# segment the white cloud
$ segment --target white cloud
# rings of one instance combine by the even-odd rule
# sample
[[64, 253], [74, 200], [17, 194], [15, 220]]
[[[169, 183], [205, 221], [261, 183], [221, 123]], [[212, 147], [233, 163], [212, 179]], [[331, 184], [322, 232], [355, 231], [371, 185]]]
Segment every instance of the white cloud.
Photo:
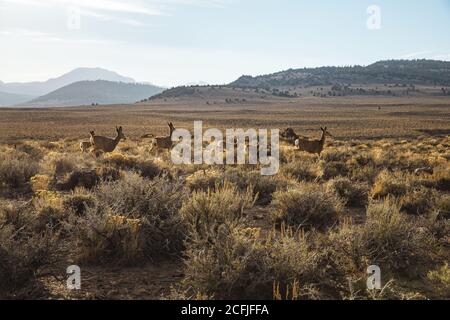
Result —
[[94, 44], [107, 45], [111, 45], [120, 44], [120, 42], [116, 41], [103, 40], [95, 39], [82, 39], [76, 38], [68, 39], [59, 37], [55, 34], [24, 29], [11, 29], [7, 30], [0, 30], [0, 36], [11, 37], [15, 39], [20, 38], [28, 38], [27, 41], [42, 43], [54, 43], [69, 44], [73, 44], [84, 45], [82, 44], [90, 45]]
[[11, 3], [20, 5], [35, 6], [48, 6], [48, 2], [47, 4], [45, 1], [27, 0], [0, 0], [0, 3], [4, 2], [5, 3]]
[[154, 0], [154, 2], [165, 3], [163, 4], [184, 5], [197, 6], [206, 7], [213, 7], [220, 8], [224, 7], [233, 1], [234, 0], [158, 0]]
[[0, 2], [6, 2], [19, 5], [34, 6], [56, 6], [60, 5], [67, 6], [76, 6], [82, 8], [88, 8], [94, 10], [107, 11], [136, 14], [150, 15], [162, 15], [162, 12], [154, 6], [145, 5], [138, 1], [99, 0], [0, 0]]
[[128, 1], [106, 0], [43, 0], [61, 4], [77, 6], [84, 8], [88, 8], [100, 10], [120, 12], [127, 13], [133, 13], [149, 15], [160, 15], [163, 13], [161, 11], [153, 7], [153, 8], [147, 5], [143, 5], [142, 3], [134, 1]]
[[81, 10], [80, 13], [83, 16], [90, 17], [101, 21], [110, 22], [116, 22], [131, 26], [138, 27], [146, 25], [142, 22], [138, 20], [130, 18], [121, 18], [114, 16], [97, 12], [95, 11], [85, 10]]
[[0, 35], [6, 36], [19, 37], [38, 37], [49, 36], [49, 34], [44, 32], [37, 31], [25, 29], [8, 29], [6, 30], [0, 30]]

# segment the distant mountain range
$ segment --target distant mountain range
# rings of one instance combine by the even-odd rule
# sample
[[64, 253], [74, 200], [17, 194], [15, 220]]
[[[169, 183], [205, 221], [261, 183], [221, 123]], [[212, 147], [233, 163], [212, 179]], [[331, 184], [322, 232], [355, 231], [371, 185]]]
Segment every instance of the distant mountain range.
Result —
[[315, 86], [359, 84], [396, 84], [419, 85], [429, 85], [450, 86], [450, 61], [422, 60], [389, 60], [387, 61], [380, 61], [370, 65], [366, 66], [330, 67], [291, 69], [271, 74], [258, 76], [254, 77], [250, 76], [243, 76], [230, 84], [230, 86], [253, 88], [271, 88], [302, 86]]
[[24, 106], [40, 107], [49, 106], [76, 106], [81, 105], [106, 104], [133, 103], [162, 92], [164, 89], [151, 85], [135, 83], [129, 83], [100, 80], [94, 81], [81, 81], [73, 83], [63, 87], [25, 103]]
[[1, 92], [0, 90], [0, 107], [3, 106], [12, 106], [23, 102], [28, 101], [34, 98], [35, 97], [31, 95], [13, 94], [15, 93]]
[[[313, 96], [366, 94], [389, 95], [399, 94], [388, 88], [395, 87], [407, 87], [404, 94], [411, 92], [417, 92], [413, 86], [419, 85], [432, 86], [442, 86], [442, 92], [432, 93], [438, 95], [450, 95], [450, 61], [420, 60], [385, 60], [366, 66], [327, 67], [292, 69], [266, 75], [254, 76], [245, 75], [225, 86], [205, 86], [202, 82], [195, 85], [173, 88], [169, 90], [146, 83], [139, 84], [133, 79], [102, 68], [79, 68], [61, 76], [42, 82], [16, 83], [6, 83], [0, 82], [0, 106], [70, 106], [92, 104], [132, 103], [152, 97], [156, 99], [199, 95], [206, 99], [212, 94], [218, 95], [212, 91], [199, 92], [199, 87], [211, 88], [209, 87], [239, 88], [243, 90], [250, 88], [256, 90], [261, 97], [267, 94], [282, 97], [295, 97], [303, 94], [299, 90], [311, 87], [332, 86], [331, 90], [327, 93], [311, 91]], [[385, 89], [364, 89], [357, 86], [384, 85]], [[222, 93], [230, 95], [228, 91]]]
[[[44, 106], [48, 98], [52, 99], [49, 105], [68, 106], [82, 104], [90, 104], [93, 98], [96, 97], [95, 103], [130, 103], [142, 99], [140, 92], [143, 92], [144, 97], [148, 97], [163, 90], [162, 88], [148, 84], [144, 86], [137, 84], [135, 80], [131, 78], [122, 76], [115, 72], [100, 68], [78, 68], [59, 77], [42, 82], [14, 83], [6, 83], [0, 82], [0, 106], [12, 106], [16, 105], [29, 106]], [[103, 90], [115, 98], [106, 98], [104, 93], [94, 91]], [[124, 95], [120, 98], [115, 92], [111, 92], [111, 87]], [[83, 92], [88, 96], [83, 96], [75, 97], [76, 92]], [[109, 83], [97, 83], [96, 80], [103, 80], [109, 82], [115, 82], [115, 84]], [[85, 81], [91, 81], [84, 84], [80, 84], [73, 86], [69, 85]], [[62, 92], [68, 96], [62, 96]], [[134, 100], [135, 96], [139, 99]], [[69, 90], [75, 90], [73, 93]], [[65, 89], [61, 91], [58, 89]]]

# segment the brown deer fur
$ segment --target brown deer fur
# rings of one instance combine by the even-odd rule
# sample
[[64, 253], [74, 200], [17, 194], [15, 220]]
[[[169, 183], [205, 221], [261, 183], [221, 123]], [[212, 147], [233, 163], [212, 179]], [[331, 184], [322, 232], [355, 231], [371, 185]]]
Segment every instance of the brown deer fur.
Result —
[[325, 142], [327, 136], [332, 137], [332, 135], [327, 131], [327, 127], [323, 128], [321, 127], [322, 132], [322, 136], [320, 140], [312, 140], [301, 138], [297, 139], [295, 142], [296, 147], [300, 150], [302, 151], [306, 151], [306, 152], [320, 155], [323, 150]]
[[114, 139], [102, 136], [98, 136], [92, 133], [91, 131], [91, 136], [90, 141], [93, 147], [92, 152], [95, 152], [96, 155], [99, 152], [109, 153], [114, 151], [121, 139], [125, 140], [126, 138], [123, 133], [122, 131], [122, 127], [116, 128], [117, 135]]

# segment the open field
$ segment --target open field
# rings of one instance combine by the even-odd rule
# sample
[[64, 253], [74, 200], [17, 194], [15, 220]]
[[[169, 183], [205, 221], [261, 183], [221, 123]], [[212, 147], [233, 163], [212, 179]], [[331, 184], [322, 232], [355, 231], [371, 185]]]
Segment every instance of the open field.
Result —
[[[230, 128], [235, 127], [280, 128], [291, 127], [301, 134], [309, 135], [317, 133], [320, 126], [328, 125], [337, 139], [376, 139], [390, 137], [413, 138], [423, 133], [438, 134], [450, 134], [450, 109], [449, 98], [442, 97], [430, 98], [393, 98], [379, 97], [331, 98], [269, 99], [247, 98], [246, 102], [227, 104], [223, 94], [211, 99], [198, 98], [157, 100], [137, 105], [39, 109], [0, 109], [0, 139], [4, 142], [26, 139], [44, 139], [81, 138], [88, 137], [90, 130], [95, 129], [99, 135], [113, 134], [114, 125], [122, 125], [130, 138], [135, 139], [146, 133], [161, 134], [166, 133], [166, 121], [171, 120], [179, 127], [191, 128], [194, 120], [203, 120], [205, 127]], [[206, 101], [217, 102], [207, 106]]]
[[[225, 103], [225, 96], [219, 94], [213, 98], [163, 99], [132, 105], [42, 109], [0, 109], [0, 298], [169, 299], [450, 299], [450, 164], [450, 98], [433, 97], [362, 97], [281, 99], [246, 95], [233, 103]], [[166, 152], [155, 156], [149, 139], [140, 138], [146, 134], [168, 134], [166, 122], [172, 121], [177, 128], [192, 128], [194, 120], [202, 120], [205, 128], [292, 128], [300, 135], [319, 137], [319, 128], [327, 126], [334, 138], [328, 140], [320, 158], [297, 150], [287, 142], [281, 146], [281, 167], [277, 176], [261, 177], [258, 167], [249, 165], [238, 166], [174, 165]], [[113, 136], [115, 125], [121, 125], [127, 140], [121, 142], [113, 153], [95, 157], [78, 149], [81, 139], [88, 140], [90, 129], [98, 134]], [[82, 274], [82, 290], [71, 291], [66, 288], [66, 267], [73, 264], [80, 265]], [[367, 268], [371, 264], [381, 268], [383, 290], [366, 290]]]

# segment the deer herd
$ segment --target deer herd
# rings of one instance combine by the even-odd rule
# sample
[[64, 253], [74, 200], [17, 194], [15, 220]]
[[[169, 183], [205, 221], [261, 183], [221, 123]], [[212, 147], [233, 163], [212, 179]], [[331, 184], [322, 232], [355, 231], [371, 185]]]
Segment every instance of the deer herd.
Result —
[[[327, 127], [321, 128], [322, 134], [320, 139], [310, 139], [306, 137], [297, 135], [292, 128], [288, 128], [280, 134], [282, 140], [292, 145], [294, 145], [297, 150], [307, 152], [312, 154], [316, 154], [320, 157], [325, 145], [326, 137], [334, 137], [327, 131]], [[90, 131], [90, 137], [89, 141], [82, 141], [80, 144], [80, 148], [82, 152], [90, 152], [97, 157], [103, 153], [109, 153], [114, 151], [121, 140], [126, 140], [122, 127], [116, 127], [117, 134], [115, 138], [111, 138], [103, 136], [96, 135], [94, 131]], [[151, 133], [142, 137], [148, 137], [153, 139], [152, 143], [151, 150], [155, 149], [156, 151], [171, 150], [173, 146], [172, 135], [175, 130], [175, 128], [172, 122], [168, 122], [169, 131], [169, 135], [165, 136], [153, 136]]]

